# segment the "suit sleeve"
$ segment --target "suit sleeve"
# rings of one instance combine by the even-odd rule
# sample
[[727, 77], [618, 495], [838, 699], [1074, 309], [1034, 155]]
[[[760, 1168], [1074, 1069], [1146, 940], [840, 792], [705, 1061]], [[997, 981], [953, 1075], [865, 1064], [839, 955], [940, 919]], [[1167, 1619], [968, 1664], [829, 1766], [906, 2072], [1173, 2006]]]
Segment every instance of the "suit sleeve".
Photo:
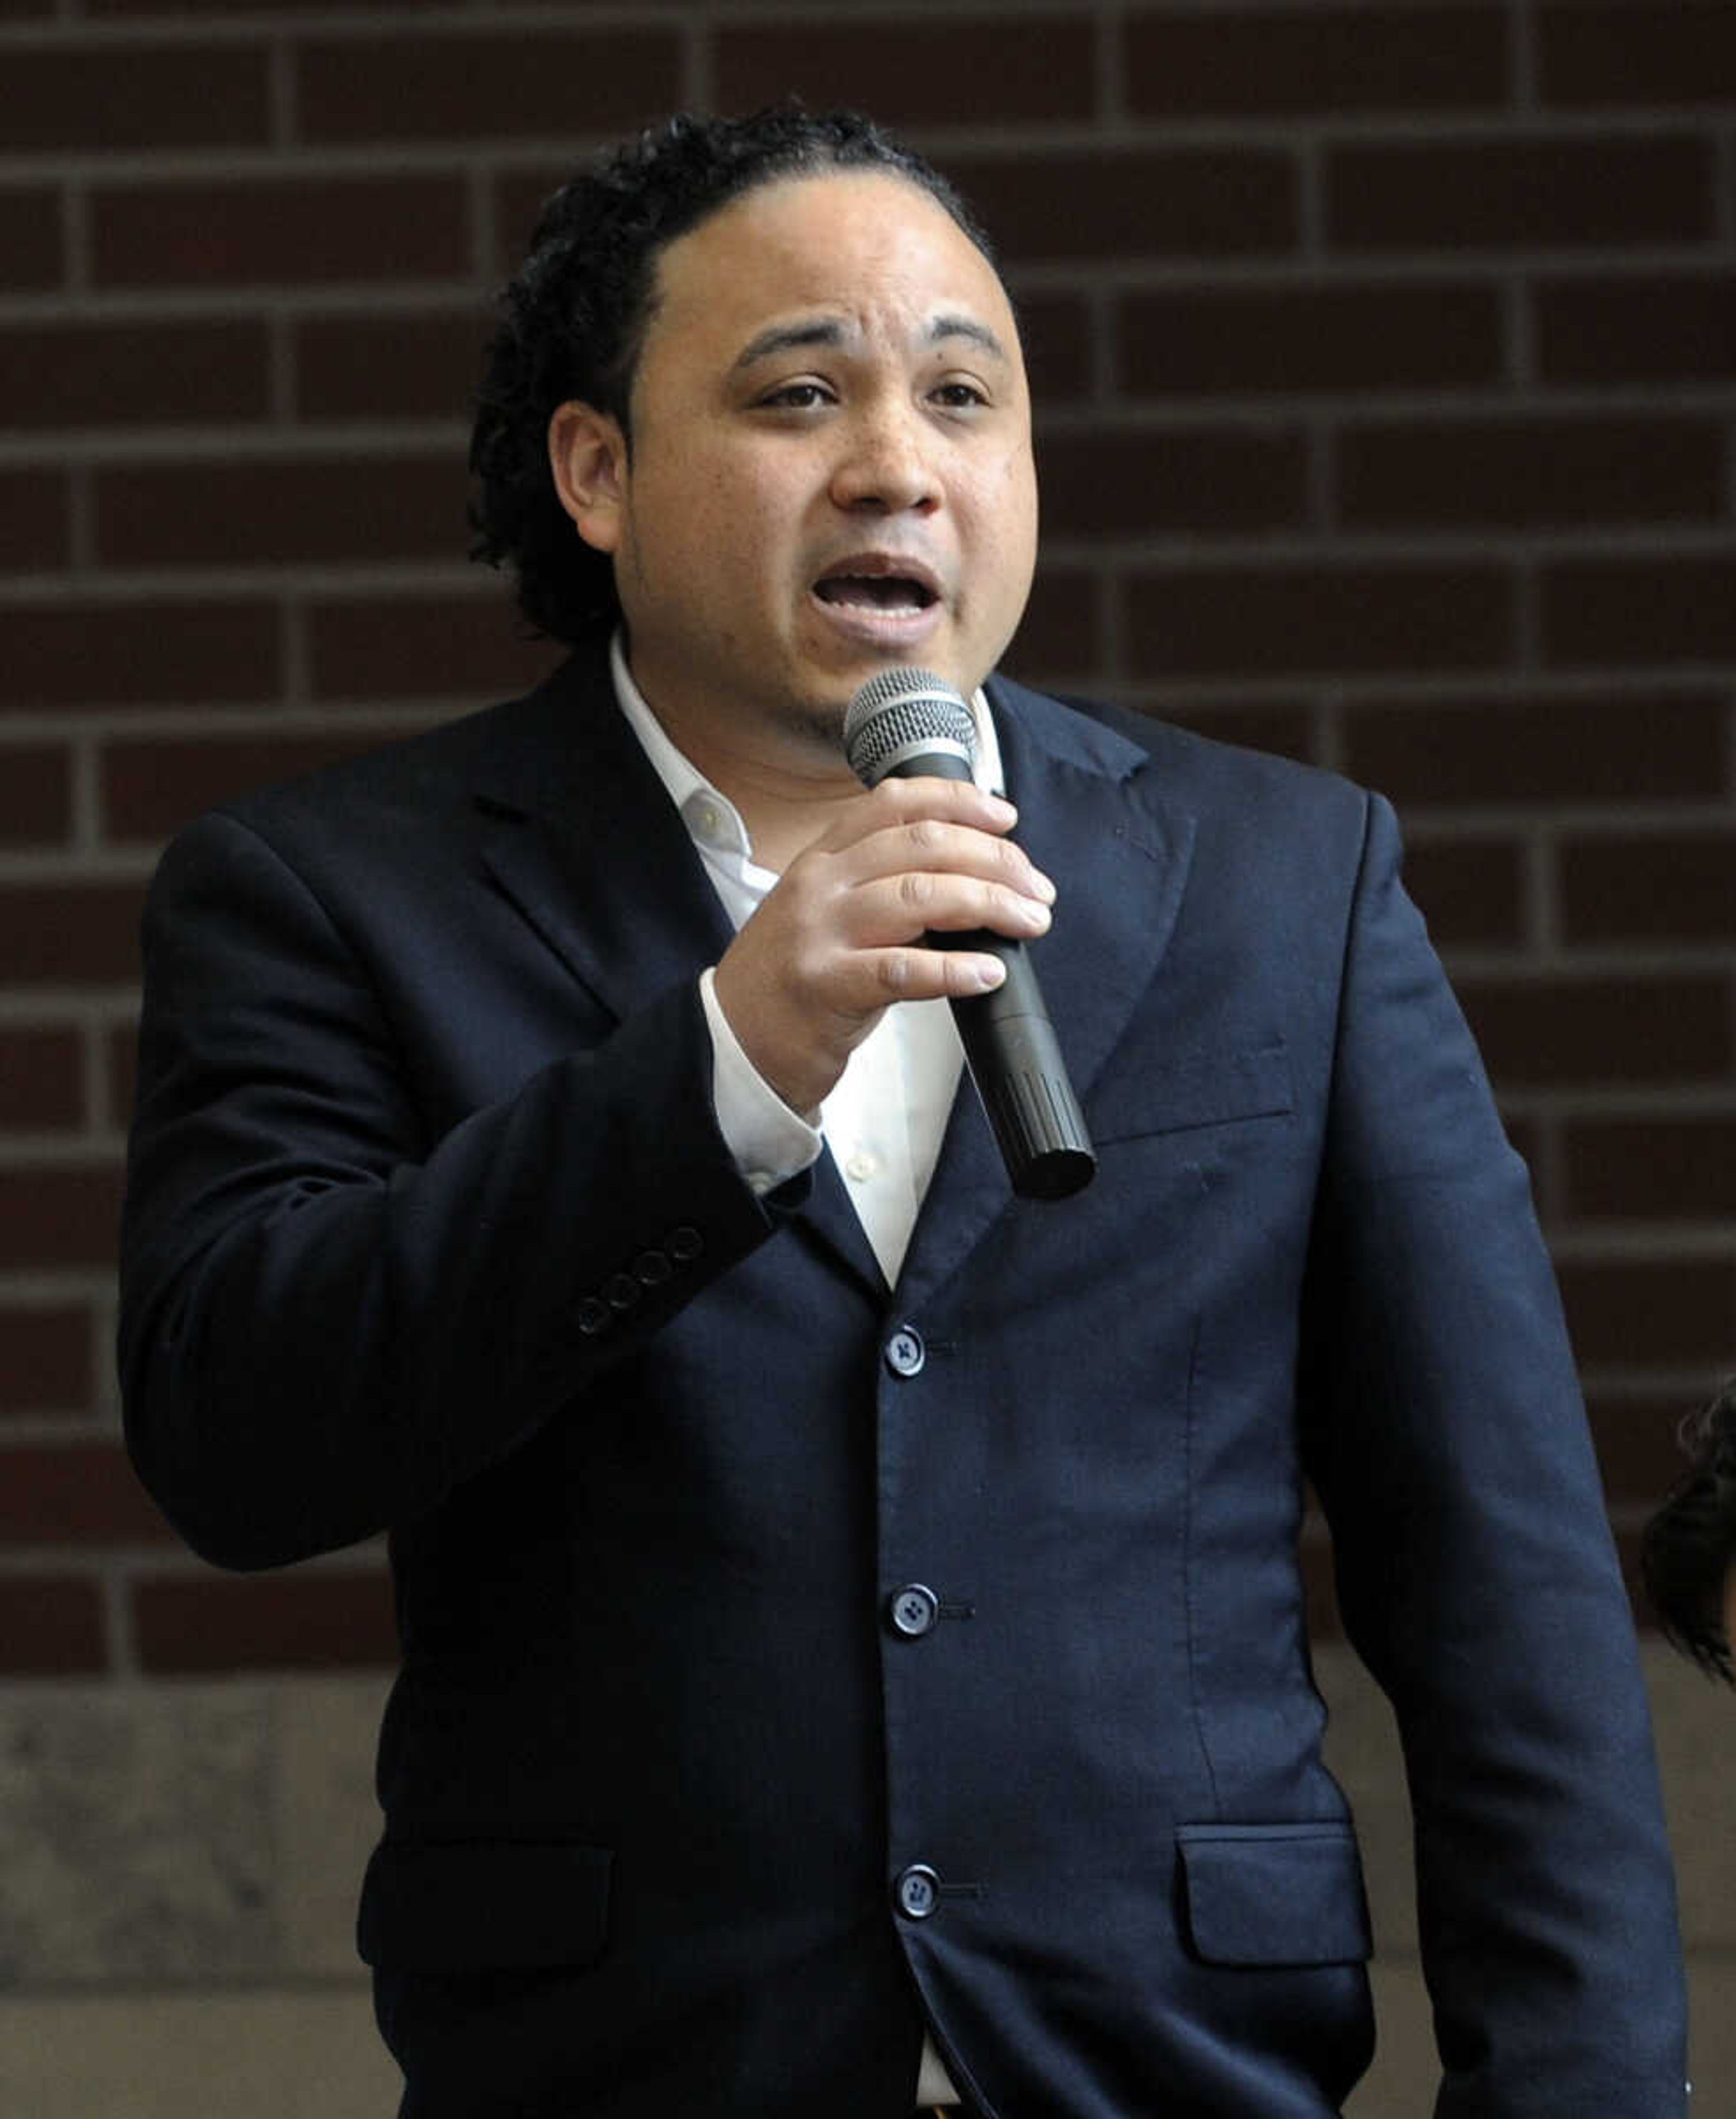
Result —
[[694, 981], [673, 988], [600, 1045], [560, 1058], [430, 1143], [378, 996], [315, 895], [270, 845], [242, 823], [219, 815], [196, 825], [165, 856], [146, 907], [140, 1079], [123, 1226], [120, 1365], [128, 1443], [144, 1482], [195, 1549], [222, 1565], [272, 1565], [358, 1540], [430, 1508], [458, 1482], [508, 1452], [767, 1236], [776, 1217], [742, 1180], [711, 1114], [709, 1041]]
[[1398, 830], [1386, 804], [1373, 800], [1347, 951], [1318, 1224], [1311, 1260], [1307, 1355], [1311, 1469], [1333, 1529], [1339, 1601], [1348, 1633], [1393, 1702], [1414, 1811], [1422, 1946], [1443, 2070], [1437, 2119], [1527, 2119], [1593, 2113], [1657, 2119], [1683, 2112], [1683, 2013], [1673, 1889], [1633, 1634], [1552, 1272], [1533, 1213], [1525, 1166], [1506, 1143], [1472, 1040], [1399, 875]]

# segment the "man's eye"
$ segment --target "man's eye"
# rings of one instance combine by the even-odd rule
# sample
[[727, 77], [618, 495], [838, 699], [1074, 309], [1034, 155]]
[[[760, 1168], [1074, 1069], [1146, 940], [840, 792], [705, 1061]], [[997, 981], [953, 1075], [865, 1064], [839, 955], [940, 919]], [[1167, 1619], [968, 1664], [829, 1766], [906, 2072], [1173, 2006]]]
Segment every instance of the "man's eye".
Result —
[[768, 408], [803, 410], [814, 409], [829, 401], [829, 394], [822, 385], [813, 382], [798, 382], [787, 384], [770, 392], [759, 401]]
[[940, 384], [931, 394], [935, 401], [948, 409], [968, 409], [986, 405], [989, 401], [986, 392], [975, 384], [965, 382], [955, 381]]

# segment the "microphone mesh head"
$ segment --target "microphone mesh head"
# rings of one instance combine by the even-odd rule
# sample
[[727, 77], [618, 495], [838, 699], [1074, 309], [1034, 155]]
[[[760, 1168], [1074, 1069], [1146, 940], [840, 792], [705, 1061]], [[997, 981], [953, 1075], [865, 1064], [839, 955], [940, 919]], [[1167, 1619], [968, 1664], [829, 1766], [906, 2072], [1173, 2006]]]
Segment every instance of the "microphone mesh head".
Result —
[[974, 764], [975, 722], [970, 709], [956, 689], [931, 671], [916, 668], [892, 667], [878, 673], [861, 687], [847, 707], [843, 725], [843, 742], [850, 768], [867, 786], [874, 787], [892, 766], [905, 757], [942, 749], [962, 756], [968, 766]]

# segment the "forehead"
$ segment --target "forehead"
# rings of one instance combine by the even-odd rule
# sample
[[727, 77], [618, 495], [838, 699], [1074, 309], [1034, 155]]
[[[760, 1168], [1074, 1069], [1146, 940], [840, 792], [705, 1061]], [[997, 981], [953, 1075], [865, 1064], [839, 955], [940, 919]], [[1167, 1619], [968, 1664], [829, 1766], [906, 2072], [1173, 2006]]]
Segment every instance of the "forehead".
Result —
[[1016, 339], [1010, 304], [996, 270], [941, 206], [919, 186], [895, 174], [870, 171], [835, 171], [764, 185], [731, 203], [670, 245], [657, 262], [657, 300], [645, 342], [648, 356], [658, 340], [731, 358], [768, 324], [806, 313], [824, 313], [870, 331], [920, 332], [934, 313], [945, 310], [976, 318], [1011, 349]]

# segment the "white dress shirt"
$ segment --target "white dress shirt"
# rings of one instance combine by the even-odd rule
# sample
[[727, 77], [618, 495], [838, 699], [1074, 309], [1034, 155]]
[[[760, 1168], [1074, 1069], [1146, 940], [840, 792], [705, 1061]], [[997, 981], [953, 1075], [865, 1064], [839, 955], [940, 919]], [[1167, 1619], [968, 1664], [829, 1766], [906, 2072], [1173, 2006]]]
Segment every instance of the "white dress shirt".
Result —
[[[701, 976], [701, 993], [713, 1045], [713, 1103], [722, 1133], [745, 1179], [762, 1194], [830, 1152], [889, 1287], [895, 1281], [936, 1161], [963, 1064], [963, 1049], [948, 1002], [940, 1000], [893, 1004], [852, 1055], [839, 1081], [819, 1107], [818, 1128], [795, 1111], [767, 1084], [743, 1051], [715, 996], [713, 970]], [[614, 684], [620, 705], [685, 821], [721, 901], [738, 932], [780, 879], [756, 863], [740, 812], [675, 747], [635, 686], [617, 633], [610, 651]], [[977, 726], [974, 776], [979, 786], [1001, 791], [1000, 753], [986, 698], [980, 689], [970, 702]], [[913, 2102], [921, 2106], [957, 2103], [959, 2093], [926, 2036]]]
[[[802, 1170], [829, 1149], [889, 1287], [895, 1280], [935, 1162], [963, 1064], [962, 1048], [949, 1004], [942, 1000], [897, 1004], [887, 1008], [820, 1106], [817, 1127], [795, 1112], [765, 1083], [740, 1048], [715, 997], [710, 969], [700, 985], [714, 1047], [714, 1106], [724, 1138], [750, 1185], [761, 1194]], [[636, 688], [617, 636], [610, 657], [620, 706], [681, 814], [729, 917], [739, 931], [779, 878], [755, 863], [740, 814], [677, 749]], [[971, 702], [977, 725], [975, 777], [978, 785], [997, 792], [1001, 786], [999, 748], [986, 699], [980, 690]]]

